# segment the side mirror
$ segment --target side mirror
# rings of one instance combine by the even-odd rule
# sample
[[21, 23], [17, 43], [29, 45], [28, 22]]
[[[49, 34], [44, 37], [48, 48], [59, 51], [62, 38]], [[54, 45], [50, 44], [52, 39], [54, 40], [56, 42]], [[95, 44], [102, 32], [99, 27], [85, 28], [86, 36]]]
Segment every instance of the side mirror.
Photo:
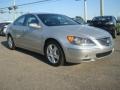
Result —
[[33, 28], [40, 29], [41, 27], [41, 26], [35, 23], [30, 23], [29, 26]]

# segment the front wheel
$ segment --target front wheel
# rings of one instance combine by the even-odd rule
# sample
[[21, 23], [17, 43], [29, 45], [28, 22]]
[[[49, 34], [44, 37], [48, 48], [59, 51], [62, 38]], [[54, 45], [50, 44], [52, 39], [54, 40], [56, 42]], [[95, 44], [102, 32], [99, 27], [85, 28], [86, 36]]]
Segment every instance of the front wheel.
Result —
[[112, 37], [115, 39], [117, 35], [116, 30], [114, 30], [113, 34], [112, 32]]
[[4, 36], [3, 30], [4, 29], [0, 30], [0, 35], [3, 36]]
[[16, 49], [15, 48], [15, 45], [12, 37], [10, 36], [8, 36], [7, 39], [8, 47], [12, 50]]
[[53, 41], [50, 41], [50, 43], [49, 41], [45, 47], [45, 55], [51, 65], [52, 64], [53, 66], [57, 66], [64, 65], [65, 57], [64, 58], [64, 53], [62, 49], [58, 43]]

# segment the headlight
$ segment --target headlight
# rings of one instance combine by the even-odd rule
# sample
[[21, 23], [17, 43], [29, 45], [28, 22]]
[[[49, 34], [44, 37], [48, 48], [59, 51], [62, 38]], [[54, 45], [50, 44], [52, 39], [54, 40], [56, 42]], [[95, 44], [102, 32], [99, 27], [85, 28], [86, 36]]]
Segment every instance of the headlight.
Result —
[[95, 46], [95, 43], [91, 40], [87, 38], [80, 37], [72, 36], [67, 36], [67, 38], [68, 42], [75, 45], [86, 46]]

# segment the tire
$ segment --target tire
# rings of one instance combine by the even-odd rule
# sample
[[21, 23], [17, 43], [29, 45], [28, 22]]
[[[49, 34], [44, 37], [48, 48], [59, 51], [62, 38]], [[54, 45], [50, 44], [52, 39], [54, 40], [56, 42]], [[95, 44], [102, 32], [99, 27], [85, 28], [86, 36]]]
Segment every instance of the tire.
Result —
[[1, 36], [4, 36], [3, 30], [1, 30], [0, 33]]
[[54, 41], [50, 41], [50, 43], [49, 41], [45, 47], [45, 55], [47, 59], [51, 65], [56, 66], [64, 65], [65, 61], [65, 58], [64, 53], [61, 47], [58, 43]]
[[114, 30], [114, 32], [112, 34], [113, 38], [115, 39], [117, 35], [116, 30]]
[[9, 49], [14, 50], [16, 48], [12, 37], [10, 35], [7, 37], [7, 41]]

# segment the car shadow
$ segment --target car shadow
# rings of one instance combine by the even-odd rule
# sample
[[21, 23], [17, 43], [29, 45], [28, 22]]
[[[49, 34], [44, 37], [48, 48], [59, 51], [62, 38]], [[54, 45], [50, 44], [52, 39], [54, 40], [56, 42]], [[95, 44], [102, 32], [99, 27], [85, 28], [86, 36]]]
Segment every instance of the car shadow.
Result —
[[[30, 51], [20, 48], [19, 49], [17, 46], [16, 51], [29, 55], [32, 56], [37, 59], [45, 63], [50, 65], [50, 63], [48, 61], [45, 57], [45, 56], [35, 52]], [[74, 63], [66, 62], [64, 66], [71, 66], [76, 65], [81, 63]], [[7, 41], [2, 41], [1, 43], [4, 47], [9, 49], [8, 46]]]

